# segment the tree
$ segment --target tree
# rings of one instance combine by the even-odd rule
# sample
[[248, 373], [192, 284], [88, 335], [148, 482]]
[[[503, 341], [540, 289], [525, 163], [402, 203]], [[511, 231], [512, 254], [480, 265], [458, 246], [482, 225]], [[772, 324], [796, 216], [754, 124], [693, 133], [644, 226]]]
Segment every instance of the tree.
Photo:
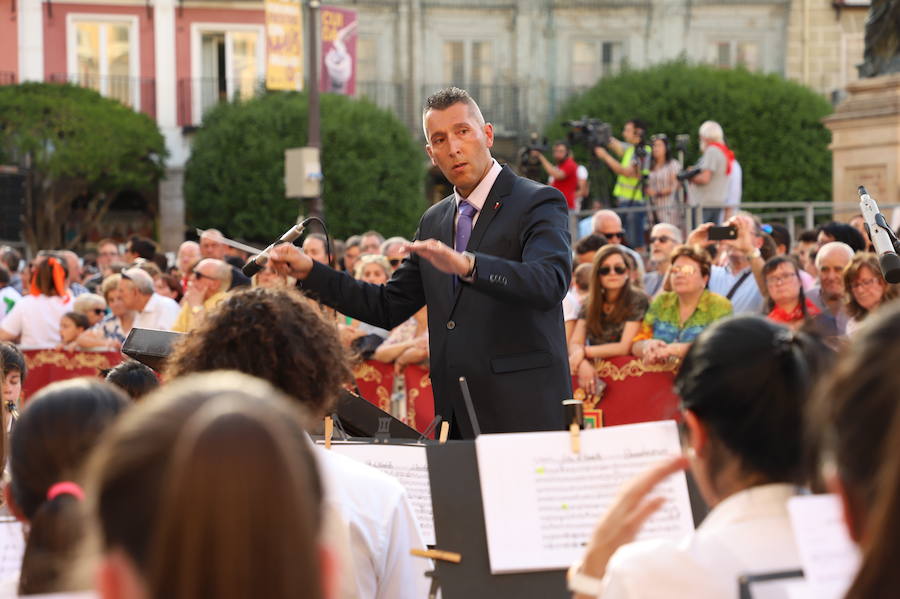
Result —
[[[691, 134], [691, 145], [686, 156], [686, 163], [693, 164], [699, 156], [697, 132], [702, 121], [714, 120], [722, 125], [729, 145], [740, 162], [743, 170], [743, 201], [821, 201], [831, 199], [831, 155], [828, 149], [830, 134], [820, 121], [831, 112], [831, 105], [822, 97], [809, 89], [778, 76], [753, 73], [741, 68], [728, 70], [676, 61], [641, 70], [627, 70], [617, 76], [602, 79], [592, 88], [564, 105], [556, 122], [548, 126], [547, 133], [551, 138], [563, 138], [567, 131], [560, 123], [586, 115], [610, 122], [617, 138], [625, 122], [632, 118], [641, 118], [650, 124], [648, 134], [667, 133], [674, 146], [675, 134], [687, 133]], [[589, 154], [584, 147], [575, 147], [576, 157], [586, 162]]]
[[[79, 244], [91, 227], [105, 215], [118, 191], [145, 189], [154, 186], [163, 172], [166, 153], [164, 138], [152, 119], [94, 91], [71, 85], [28, 82], [18, 85], [0, 87], [0, 162], [27, 168], [29, 173], [24, 212], [23, 233], [31, 249], [73, 247]], [[64, 239], [64, 229], [76, 219], [76, 198], [82, 203], [78, 213], [88, 215], [77, 228], [79, 232], [71, 239]]]
[[[296, 220], [301, 207], [298, 200], [285, 198], [284, 177], [284, 150], [307, 144], [307, 98], [303, 93], [271, 92], [246, 101], [220, 104], [205, 116], [202, 128], [196, 133], [192, 153], [185, 172], [185, 192], [189, 223], [203, 228], [216, 227], [231, 236], [264, 241], [276, 238]], [[409, 132], [395, 116], [369, 102], [324, 93], [321, 97], [322, 170], [324, 175], [322, 195], [330, 235], [340, 238], [374, 229], [386, 235], [412, 236], [423, 208], [424, 152], [414, 142]]]

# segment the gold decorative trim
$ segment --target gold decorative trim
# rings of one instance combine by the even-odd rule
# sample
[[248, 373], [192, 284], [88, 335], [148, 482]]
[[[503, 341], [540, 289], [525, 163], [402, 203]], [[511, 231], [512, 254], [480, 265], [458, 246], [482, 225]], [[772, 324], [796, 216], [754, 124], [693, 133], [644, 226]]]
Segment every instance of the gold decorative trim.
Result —
[[599, 360], [595, 367], [598, 376], [616, 381], [622, 381], [627, 378], [640, 376], [649, 373], [657, 373], [666, 372], [675, 373], [677, 370], [677, 364], [653, 365], [648, 365], [639, 359], [634, 359], [621, 367], [617, 366], [611, 362], [606, 360]]
[[383, 380], [383, 376], [380, 371], [370, 364], [363, 362], [357, 366], [357, 367], [354, 371], [354, 377], [363, 381], [381, 383]]
[[95, 368], [99, 370], [112, 368], [115, 364], [112, 363], [108, 354], [104, 352], [71, 352], [59, 350], [42, 350], [32, 354], [25, 351], [26, 364], [29, 370], [45, 366], [52, 366], [70, 371], [88, 368]]

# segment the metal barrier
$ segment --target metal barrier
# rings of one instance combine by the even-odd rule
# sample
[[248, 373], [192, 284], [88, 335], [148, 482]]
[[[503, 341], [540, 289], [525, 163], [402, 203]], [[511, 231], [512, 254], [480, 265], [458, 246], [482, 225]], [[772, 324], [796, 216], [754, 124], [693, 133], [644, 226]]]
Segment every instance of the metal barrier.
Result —
[[[793, 240], [797, 238], [798, 220], [800, 224], [799, 231], [816, 229], [816, 223], [826, 222], [830, 220], [846, 220], [847, 214], [859, 214], [859, 202], [846, 202], [836, 203], [827, 202], [745, 202], [737, 206], [721, 204], [702, 206], [681, 205], [684, 236], [702, 223], [702, 209], [729, 209], [745, 211], [758, 216], [765, 222], [782, 222], [787, 228]], [[591, 210], [571, 212], [569, 225], [573, 240], [578, 240], [579, 223], [585, 218], [592, 217], [596, 211]], [[886, 220], [893, 226], [898, 226], [897, 220], [900, 216], [896, 211], [900, 208], [900, 203], [879, 203], [879, 208], [885, 215]], [[644, 206], [631, 207], [609, 208], [621, 216], [630, 213], [647, 212], [648, 208]]]

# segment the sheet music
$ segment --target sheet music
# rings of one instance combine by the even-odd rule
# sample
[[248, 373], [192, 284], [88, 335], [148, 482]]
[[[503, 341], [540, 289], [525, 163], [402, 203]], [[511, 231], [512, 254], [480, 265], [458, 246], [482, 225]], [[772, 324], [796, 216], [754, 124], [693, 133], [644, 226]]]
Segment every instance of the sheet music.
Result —
[[[582, 554], [596, 523], [616, 495], [622, 484], [667, 457], [681, 454], [676, 424], [672, 421], [663, 421], [581, 431], [581, 453], [572, 454], [568, 431], [483, 435], [476, 438], [476, 444], [491, 570], [493, 574], [568, 568]], [[677, 473], [657, 486], [653, 494], [665, 496], [667, 500], [663, 507], [648, 520], [638, 538], [680, 538], [694, 529], [684, 473]]]
[[406, 490], [407, 494], [426, 544], [431, 545], [436, 544], [432, 503], [426, 451], [424, 445], [397, 445], [362, 443], [345, 443], [333, 442], [331, 450], [366, 464], [396, 478]]
[[0, 521], [0, 580], [17, 579], [20, 571], [25, 547], [25, 542], [22, 524], [16, 520], [4, 519]]
[[858, 549], [848, 535], [844, 522], [839, 498], [832, 494], [793, 496], [788, 503], [788, 509], [806, 580], [817, 596], [822, 599], [837, 598], [842, 597], [850, 585], [858, 569], [860, 557]]

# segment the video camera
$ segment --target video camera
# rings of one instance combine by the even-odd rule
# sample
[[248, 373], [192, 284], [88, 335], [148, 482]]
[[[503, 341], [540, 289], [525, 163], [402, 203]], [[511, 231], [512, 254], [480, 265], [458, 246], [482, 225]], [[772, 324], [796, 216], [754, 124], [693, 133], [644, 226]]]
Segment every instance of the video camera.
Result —
[[541, 137], [538, 133], [534, 132], [530, 134], [529, 142], [524, 146], [519, 149], [519, 174], [524, 177], [541, 182], [545, 182], [546, 175], [539, 159], [531, 154], [534, 150], [544, 154], [548, 149], [547, 137]]
[[611, 124], [595, 119], [584, 116], [581, 120], [567, 121], [562, 124], [570, 129], [567, 136], [570, 146], [577, 144], [584, 144], [591, 153], [596, 146], [606, 146], [609, 142], [612, 136], [612, 128]]
[[678, 181], [690, 181], [702, 171], [702, 167], [695, 167], [688, 169], [686, 169], [677, 174], [676, 177]]

